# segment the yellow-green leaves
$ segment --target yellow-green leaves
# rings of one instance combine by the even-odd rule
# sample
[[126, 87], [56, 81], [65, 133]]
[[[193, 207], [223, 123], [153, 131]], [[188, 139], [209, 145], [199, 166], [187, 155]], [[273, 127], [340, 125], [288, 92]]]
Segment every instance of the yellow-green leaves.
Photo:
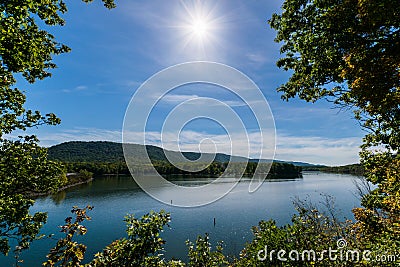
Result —
[[399, 249], [400, 239], [398, 223], [399, 219], [400, 187], [399, 162], [398, 155], [400, 148], [400, 6], [398, 0], [360, 0], [356, 1], [328, 0], [285, 0], [282, 14], [274, 14], [269, 22], [272, 28], [277, 30], [276, 41], [282, 43], [281, 50], [283, 57], [276, 63], [280, 68], [294, 71], [289, 80], [277, 90], [283, 92], [283, 98], [288, 99], [296, 96], [307, 101], [315, 101], [322, 98], [328, 98], [338, 105], [354, 109], [355, 117], [368, 132], [364, 138], [360, 155], [367, 180], [378, 187], [362, 198], [363, 208], [353, 209], [357, 221], [353, 228], [361, 244], [379, 251]]

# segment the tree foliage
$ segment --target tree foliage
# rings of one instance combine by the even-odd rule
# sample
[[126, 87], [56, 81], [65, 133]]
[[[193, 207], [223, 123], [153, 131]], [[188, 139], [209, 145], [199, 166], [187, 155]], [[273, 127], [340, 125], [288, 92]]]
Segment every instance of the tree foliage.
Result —
[[[61, 0], [38, 1], [34, 0], [0, 0], [0, 7], [0, 148], [0, 252], [6, 255], [10, 249], [9, 238], [16, 239], [17, 243], [16, 251], [29, 247], [29, 243], [37, 237], [40, 228], [46, 220], [46, 213], [29, 214], [29, 208], [34, 202], [29, 194], [37, 192], [46, 192], [54, 190], [64, 183], [63, 171], [60, 165], [47, 159], [47, 150], [38, 146], [38, 139], [34, 136], [23, 134], [26, 129], [44, 124], [53, 125], [59, 124], [60, 120], [52, 113], [43, 115], [38, 111], [30, 110], [25, 108], [26, 97], [23, 90], [17, 87], [17, 79], [24, 79], [29, 83], [51, 76], [51, 72], [56, 66], [52, 60], [54, 56], [71, 51], [67, 46], [56, 41], [55, 37], [43, 28], [50, 26], [63, 26], [65, 22], [61, 15], [67, 11], [66, 4]], [[113, 0], [103, 0], [105, 6], [109, 8], [114, 7]], [[15, 135], [16, 130], [21, 135], [17, 138], [10, 138], [10, 134]]]
[[397, 1], [391, 0], [376, 1], [370, 0], [351, 1], [325, 0], [316, 1], [310, 0], [286, 0], [282, 6], [283, 14], [274, 14], [269, 23], [277, 32], [276, 42], [282, 42], [281, 52], [285, 56], [277, 61], [277, 65], [286, 70], [293, 70], [293, 74], [287, 83], [281, 86], [278, 90], [283, 92], [283, 98], [287, 99], [297, 96], [308, 101], [314, 101], [323, 97], [330, 97], [338, 104], [351, 104], [364, 109], [372, 115], [373, 111], [382, 112], [397, 106], [398, 102], [398, 93], [396, 89], [399, 85], [398, 74], [400, 31], [399, 7]]
[[82, 209], [77, 207], [73, 207], [71, 211], [75, 216], [74, 222], [72, 217], [67, 217], [65, 220], [65, 225], [59, 227], [62, 229], [60, 231], [65, 234], [65, 237], [58, 240], [56, 246], [50, 250], [50, 252], [47, 256], [48, 260], [41, 265], [50, 267], [59, 265], [62, 266], [79, 266], [81, 261], [83, 260], [86, 249], [86, 245], [80, 244], [73, 240], [75, 235], [85, 235], [87, 231], [86, 227], [84, 225], [80, 224], [86, 220], [92, 220], [86, 213], [94, 208], [92, 206], [88, 206]]
[[75, 207], [70, 211], [75, 215], [75, 220], [71, 217], [66, 218], [65, 225], [61, 226], [61, 232], [65, 233], [65, 237], [61, 238], [47, 256], [48, 260], [41, 265], [44, 266], [60, 266], [64, 267], [71, 266], [83, 266], [87, 267], [102, 266], [130, 266], [134, 267], [138, 266], [185, 266], [179, 261], [165, 261], [160, 253], [165, 242], [160, 236], [163, 229], [170, 221], [170, 214], [163, 211], [157, 213], [152, 211], [138, 219], [131, 214], [125, 217], [127, 237], [116, 240], [107, 246], [100, 252], [96, 254], [93, 260], [86, 264], [81, 264], [84, 258], [86, 250], [86, 246], [75, 241], [76, 235], [85, 235], [87, 231], [86, 227], [82, 223], [86, 220], [92, 219], [86, 213], [94, 208], [88, 205], [86, 208], [82, 209]]
[[[296, 199], [294, 203], [297, 213], [292, 218], [292, 223], [282, 226], [278, 226], [275, 221], [271, 220], [267, 221], [260, 221], [257, 227], [253, 227], [253, 240], [247, 244], [240, 254], [240, 258], [236, 261], [235, 266], [324, 266], [353, 266], [353, 262], [348, 262], [338, 257], [337, 240], [344, 238], [347, 243], [347, 248], [356, 248], [353, 235], [351, 234], [350, 221], [340, 221], [337, 216], [334, 206], [333, 197], [325, 195], [322, 204], [323, 207], [318, 207], [309, 200], [302, 200]], [[336, 251], [336, 257], [329, 257], [328, 253], [322, 256], [319, 252], [324, 251], [328, 252], [330, 247]], [[278, 250], [284, 250], [285, 254], [278, 259]], [[303, 254], [304, 251], [312, 251], [310, 254], [306, 253]], [[291, 251], [297, 252], [290, 255]], [[280, 260], [283, 258], [287, 260]]]
[[6, 255], [10, 249], [9, 239], [15, 239], [17, 243], [17, 250], [25, 249], [29, 247], [30, 242], [35, 239], [39, 232], [40, 227], [46, 222], [46, 214], [42, 212], [38, 212], [33, 215], [29, 214], [29, 209], [34, 202], [31, 197], [33, 193], [42, 192], [46, 192], [50, 190], [56, 190], [60, 184], [65, 182], [66, 177], [62, 174], [63, 170], [59, 164], [47, 160], [46, 155], [46, 150], [38, 146], [36, 142], [37, 140], [32, 137], [26, 137], [23, 142], [15, 141], [3, 140], [1, 148], [0, 169], [0, 185], [1, 189], [0, 196], [0, 252]]
[[364, 139], [360, 156], [367, 180], [377, 185], [376, 189], [362, 198], [362, 208], [353, 209], [357, 221], [353, 228], [358, 234], [360, 245], [365, 244], [380, 250], [398, 250], [400, 242], [399, 228], [400, 214], [400, 175], [398, 171], [399, 161], [398, 151], [400, 146], [400, 6], [397, 0], [360, 0], [356, 1], [344, 0], [285, 0], [282, 14], [274, 14], [269, 23], [277, 32], [276, 41], [281, 43], [282, 58], [278, 60], [277, 65], [285, 70], [293, 71], [288, 81], [277, 89], [283, 93], [282, 97], [287, 100], [297, 96], [302, 99], [313, 102], [324, 97], [342, 107], [352, 108], [362, 127], [369, 131]]
[[326, 172], [344, 174], [350, 174], [359, 176], [363, 176], [364, 174], [364, 169], [362, 165], [360, 164], [351, 164], [347, 165], [340, 166], [324, 167], [318, 167], [302, 168], [305, 170], [310, 170]]
[[85, 235], [87, 231], [86, 227], [80, 223], [86, 220], [91, 220], [86, 211], [92, 210], [92, 206], [87, 206], [84, 210], [74, 206], [71, 212], [75, 215], [75, 220], [71, 217], [66, 218], [65, 225], [61, 226], [61, 232], [65, 233], [65, 237], [61, 238], [47, 256], [48, 260], [41, 265], [46, 266], [61, 266], [92, 267], [111, 266], [141, 267], [145, 266], [152, 267], [185, 267], [183, 266], [200, 267], [229, 266], [229, 263], [222, 253], [222, 246], [218, 245], [215, 250], [213, 250], [207, 233], [204, 237], [199, 235], [194, 244], [188, 240], [187, 243], [189, 260], [187, 264], [180, 260], [166, 260], [162, 253], [165, 242], [161, 236], [163, 229], [170, 221], [170, 214], [164, 211], [156, 212], [152, 211], [138, 219], [134, 215], [130, 214], [125, 217], [127, 237], [118, 239], [109, 244], [100, 252], [95, 255], [93, 260], [86, 264], [81, 264], [85, 256], [86, 246], [73, 240], [77, 235]]
[[[400, 239], [400, 159], [398, 153], [400, 142], [400, 6], [396, 0], [285, 0], [282, 14], [274, 14], [270, 22], [271, 27], [277, 30], [276, 41], [282, 43], [281, 50], [283, 56], [277, 63], [280, 68], [292, 71], [289, 81], [278, 89], [286, 100], [296, 97], [312, 102], [324, 98], [340, 106], [353, 108], [355, 116], [369, 133], [365, 137], [360, 155], [367, 179], [377, 185], [376, 189], [362, 198], [362, 208], [353, 209], [357, 222], [351, 228], [358, 242], [356, 246], [363, 246], [378, 251], [399, 250]], [[17, 77], [21, 77], [30, 83], [49, 77], [56, 66], [52, 60], [54, 56], [71, 50], [65, 45], [57, 42], [54, 36], [39, 26], [38, 20], [49, 26], [64, 25], [62, 14], [68, 10], [63, 0], [36, 1], [2, 0], [0, 4], [0, 167], [0, 251], [5, 254], [10, 250], [8, 238], [17, 238], [19, 249], [27, 248], [30, 242], [37, 237], [40, 227], [47, 220], [44, 213], [29, 214], [29, 207], [34, 203], [28, 193], [53, 190], [63, 182], [61, 166], [47, 159], [45, 150], [39, 147], [37, 138], [33, 136], [22, 136], [17, 140], [6, 139], [9, 133], [44, 124], [56, 125], [61, 121], [52, 113], [43, 115], [38, 111], [26, 110], [24, 106], [26, 99], [22, 89], [16, 87]], [[169, 214], [150, 214], [139, 220], [128, 216], [128, 238], [117, 240], [96, 256], [91, 264], [98, 266], [121, 266], [182, 266], [181, 262], [167, 262], [158, 258], [157, 253], [164, 242], [159, 236], [160, 229], [169, 221]], [[245, 251], [257, 250], [260, 244], [271, 240], [289, 248], [293, 243], [302, 246], [313, 244], [321, 248], [334, 237], [345, 236], [349, 238], [348, 233], [335, 231], [350, 228], [334, 225], [332, 221], [312, 209], [299, 209], [299, 216], [294, 218], [292, 225], [279, 230], [273, 222], [261, 222], [255, 233], [255, 238]], [[65, 230], [66, 236], [49, 255], [50, 265], [58, 261], [64, 266], [79, 266], [83, 257], [84, 247], [73, 242], [72, 237], [77, 233], [84, 234], [86, 230], [79, 223], [87, 218], [83, 210], [76, 209], [77, 220], [67, 219]], [[194, 267], [202, 264], [215, 256], [215, 260], [209, 266], [224, 264], [224, 259], [220, 252], [211, 252], [207, 237], [197, 239], [196, 247], [189, 243], [189, 256]], [[243, 265], [250, 266], [257, 264], [243, 254]], [[113, 0], [102, 0], [107, 9], [115, 6]]]
[[[84, 267], [107, 266], [119, 266], [184, 267], [261, 266], [345, 266], [363, 265], [362, 259], [352, 262], [340, 257], [341, 251], [337, 249], [337, 241], [345, 237], [346, 249], [359, 249], [350, 221], [340, 221], [337, 216], [332, 197], [324, 195], [323, 207], [319, 210], [311, 201], [295, 199], [294, 203], [298, 213], [292, 217], [292, 224], [279, 227], [274, 221], [261, 221], [257, 227], [253, 227], [254, 238], [242, 251], [239, 258], [233, 257], [229, 260], [223, 253], [222, 242], [213, 248], [207, 233], [203, 236], [198, 236], [194, 243], [187, 239], [188, 257], [187, 262], [180, 260], [166, 260], [163, 254], [165, 241], [161, 236], [163, 229], [170, 221], [170, 214], [163, 211], [157, 213], [152, 211], [138, 219], [131, 215], [125, 217], [127, 237], [117, 239], [108, 245], [87, 264], [82, 264], [87, 246], [74, 241], [76, 235], [84, 235], [87, 231], [86, 227], [82, 225], [83, 220], [90, 219], [86, 213], [91, 207], [81, 209], [74, 207], [72, 211], [75, 215], [75, 221], [70, 216], [65, 220], [66, 224], [60, 228], [66, 237], [61, 238], [47, 256], [48, 260], [42, 266], [75, 266]], [[270, 257], [271, 251], [285, 250], [288, 254], [292, 249], [299, 253], [292, 259], [286, 254], [287, 261], [278, 260], [276, 253]], [[327, 253], [321, 258], [321, 251], [327, 251], [331, 248], [335, 251], [330, 257]], [[315, 252], [309, 255], [301, 252], [310, 250]], [[265, 259], [258, 259], [265, 255]]]
[[161, 261], [158, 254], [160, 252], [165, 241], [160, 237], [160, 233], [165, 225], [167, 225], [170, 221], [170, 214], [163, 211], [159, 212], [160, 213], [151, 212], [138, 219], [131, 215], [125, 216], [125, 221], [127, 225], [127, 231], [128, 238], [122, 238], [115, 241], [110, 244], [101, 252], [96, 254], [94, 259], [88, 266], [100, 267], [101, 266], [151, 266], [158, 266], [157, 263]]
[[102, 251], [96, 254], [93, 260], [86, 264], [81, 264], [84, 258], [87, 246], [75, 241], [76, 235], [86, 235], [87, 229], [82, 223], [86, 220], [92, 219], [86, 213], [94, 208], [91, 205], [81, 209], [75, 206], [71, 211], [76, 218], [66, 217], [64, 225], [60, 227], [62, 232], [66, 236], [58, 240], [54, 248], [52, 248], [47, 256], [48, 260], [42, 264], [42, 266], [83, 267], [95, 267], [106, 266], [110, 267], [114, 266], [118, 267], [123, 266], [129, 267], [150, 266], [185, 266], [181, 261], [166, 261], [162, 256], [161, 251], [165, 242], [160, 236], [163, 229], [170, 221], [170, 214], [163, 211], [157, 213], [152, 211], [138, 219], [131, 214], [125, 217], [127, 238], [121, 238], [114, 241], [103, 249]]
[[189, 239], [186, 243], [188, 248], [189, 264], [188, 266], [193, 267], [203, 267], [224, 266], [228, 266], [229, 263], [225, 256], [222, 252], [223, 251], [222, 244], [218, 244], [215, 250], [213, 250], [207, 233], [203, 236], [198, 236], [194, 244]]

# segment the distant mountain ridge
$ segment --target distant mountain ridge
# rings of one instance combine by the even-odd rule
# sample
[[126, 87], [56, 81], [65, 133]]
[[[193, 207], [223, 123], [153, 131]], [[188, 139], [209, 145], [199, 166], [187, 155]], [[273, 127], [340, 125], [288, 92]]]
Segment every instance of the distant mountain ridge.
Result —
[[[71, 141], [55, 145], [48, 148], [48, 157], [52, 160], [57, 160], [65, 162], [118, 162], [125, 161], [123, 151], [122, 144], [120, 143], [105, 141]], [[232, 156], [222, 153], [217, 153], [214, 161], [223, 163], [224, 162], [244, 162], [248, 161], [253, 162], [268, 162], [268, 159], [249, 159], [245, 157], [237, 156]], [[162, 148], [151, 145], [146, 145], [147, 152], [151, 160], [156, 161], [167, 161], [167, 159]], [[197, 160], [201, 155], [201, 153], [195, 152], [181, 152], [188, 160]], [[319, 166], [317, 165], [301, 162], [295, 162], [275, 160], [273, 162], [284, 163], [291, 163], [296, 166]], [[134, 144], [129, 144], [131, 152], [142, 150], [144, 145]], [[180, 152], [166, 150], [172, 158], [179, 159]], [[145, 161], [139, 157], [139, 151], [137, 156], [133, 159], [139, 163]]]

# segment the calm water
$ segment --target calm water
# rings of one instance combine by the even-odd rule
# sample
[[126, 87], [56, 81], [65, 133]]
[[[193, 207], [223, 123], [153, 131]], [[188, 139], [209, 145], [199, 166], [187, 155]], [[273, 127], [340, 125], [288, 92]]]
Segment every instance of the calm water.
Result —
[[[162, 236], [167, 242], [165, 246], [165, 256], [170, 257], [185, 258], [187, 253], [185, 240], [189, 239], [194, 241], [197, 235], [208, 233], [213, 244], [223, 239], [225, 245], [224, 250], [226, 254], [237, 255], [246, 242], [251, 240], [252, 236], [250, 229], [261, 220], [274, 219], [281, 225], [288, 223], [295, 212], [292, 203], [293, 198], [297, 196], [303, 199], [308, 197], [316, 203], [322, 200], [322, 192], [336, 197], [336, 205], [342, 217], [353, 218], [350, 209], [360, 205], [355, 193], [356, 189], [353, 182], [357, 180], [356, 176], [310, 172], [304, 174], [304, 179], [266, 181], [259, 190], [252, 194], [248, 194], [248, 182], [242, 181], [228, 195], [216, 202], [205, 206], [194, 208], [179, 208], [166, 205], [154, 200], [137, 187], [131, 178], [126, 176], [97, 178], [89, 184], [73, 188], [56, 196], [38, 199], [31, 211], [48, 211], [48, 222], [43, 229], [43, 233], [57, 233], [59, 225], [63, 224], [65, 218], [70, 215], [70, 208], [75, 205], [82, 207], [90, 205], [95, 207], [89, 214], [93, 220], [85, 223], [88, 229], [88, 233], [78, 240], [89, 246], [85, 256], [88, 260], [98, 251], [115, 239], [126, 236], [123, 219], [126, 214], [133, 213], [138, 217], [152, 210], [157, 211], [163, 209], [171, 213], [170, 229], [166, 229]], [[23, 254], [24, 266], [40, 266], [49, 250], [55, 244], [57, 240], [47, 239], [34, 242], [30, 251]], [[12, 257], [0, 257], [0, 266], [14, 266]], [[178, 184], [186, 184], [181, 179]], [[216, 217], [216, 226], [212, 223]], [[193, 180], [186, 182], [193, 185]]]

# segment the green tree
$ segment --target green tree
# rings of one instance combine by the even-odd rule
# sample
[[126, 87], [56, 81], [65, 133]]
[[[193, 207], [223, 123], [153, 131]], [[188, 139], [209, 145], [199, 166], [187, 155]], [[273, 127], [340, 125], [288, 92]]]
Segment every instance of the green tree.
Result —
[[[47, 151], [38, 145], [38, 138], [24, 134], [25, 129], [45, 124], [52, 125], [60, 124], [60, 120], [52, 113], [43, 115], [39, 112], [25, 109], [26, 96], [21, 89], [16, 87], [17, 78], [24, 79], [30, 83], [51, 76], [51, 72], [56, 66], [52, 60], [53, 56], [71, 51], [66, 45], [57, 42], [54, 36], [45, 30], [39, 25], [61, 26], [65, 23], [61, 15], [67, 11], [66, 4], [61, 0], [40, 1], [36, 0], [0, 0], [0, 151], [0, 252], [4, 254], [8, 253], [10, 249], [9, 239], [17, 239], [17, 251], [29, 247], [29, 243], [37, 237], [40, 228], [46, 220], [46, 213], [29, 214], [29, 209], [33, 204], [32, 194], [39, 192], [46, 192], [54, 190], [64, 183], [63, 170], [61, 166], [47, 159]], [[115, 7], [112, 0], [103, 0], [105, 6], [109, 8]], [[22, 134], [17, 138], [9, 138], [16, 132]]]
[[44, 266], [84, 266], [88, 267], [95, 266], [130, 266], [134, 267], [138, 266], [185, 266], [181, 261], [165, 261], [159, 253], [162, 249], [165, 242], [160, 236], [164, 226], [170, 222], [170, 214], [163, 211], [157, 213], [152, 211], [138, 219], [131, 215], [125, 216], [125, 221], [127, 226], [126, 230], [128, 237], [116, 240], [104, 248], [102, 252], [97, 253], [92, 261], [87, 264], [80, 265], [84, 258], [87, 247], [84, 244], [78, 243], [73, 239], [78, 235], [86, 235], [87, 229], [82, 223], [86, 220], [92, 219], [86, 213], [94, 208], [88, 205], [85, 209], [81, 209], [75, 206], [71, 211], [76, 218], [68, 217], [65, 220], [65, 225], [61, 226], [61, 231], [66, 236], [58, 240], [54, 248], [52, 248], [47, 256], [48, 260], [41, 265]]
[[170, 222], [170, 214], [163, 211], [156, 213], [152, 211], [148, 214], [144, 215], [141, 219], [137, 219], [132, 215], [125, 216], [125, 221], [127, 225], [127, 230], [128, 238], [123, 238], [116, 240], [109, 245], [101, 252], [96, 254], [94, 260], [87, 265], [88, 267], [113, 266], [130, 266], [134, 267], [139, 266], [160, 266], [164, 261], [159, 256], [159, 254], [165, 241], [160, 236], [164, 226]]
[[[239, 259], [235, 262], [235, 266], [338, 266], [354, 266], [354, 262], [342, 260], [338, 257], [332, 260], [326, 253], [323, 257], [317, 252], [326, 251], [337, 248], [337, 239], [345, 238], [348, 249], [355, 249], [354, 238], [351, 232], [351, 226], [349, 221], [342, 222], [338, 220], [334, 208], [334, 202], [332, 197], [328, 196], [324, 196], [323, 207], [318, 207], [309, 200], [295, 200], [294, 205], [298, 213], [292, 217], [292, 223], [280, 227], [272, 220], [259, 222], [258, 226], [252, 229], [254, 237], [252, 241], [248, 243], [241, 253]], [[286, 252], [278, 257], [279, 250], [283, 250]], [[310, 254], [302, 252], [310, 250]]]
[[193, 267], [205, 267], [228, 266], [229, 262], [223, 254], [222, 252], [223, 248], [222, 249], [222, 244], [218, 244], [215, 251], [213, 251], [210, 243], [208, 234], [207, 233], [203, 236], [198, 236], [194, 245], [189, 239], [186, 243], [188, 248], [188, 252], [189, 262], [188, 266]]
[[86, 251], [86, 245], [80, 244], [72, 239], [77, 235], [84, 235], [87, 233], [87, 229], [84, 225], [80, 224], [86, 220], [92, 220], [86, 213], [94, 208], [92, 206], [88, 206], [82, 209], [77, 207], [73, 207], [71, 211], [75, 216], [74, 222], [72, 217], [67, 217], [65, 220], [65, 225], [61, 226], [61, 232], [65, 234], [65, 237], [60, 239], [57, 243], [55, 247], [51, 249], [49, 254], [47, 256], [48, 260], [41, 265], [50, 267], [55, 266], [80, 266], [80, 262], [84, 259], [84, 255]]
[[87, 207], [83, 209], [74, 206], [71, 211], [76, 218], [69, 217], [65, 219], [65, 225], [61, 226], [61, 232], [65, 233], [65, 237], [61, 238], [47, 256], [48, 260], [41, 265], [44, 266], [60, 266], [65, 267], [69, 266], [94, 267], [106, 266], [110, 267], [114, 266], [118, 267], [122, 266], [141, 267], [145, 266], [152, 267], [182, 267], [186, 266], [201, 267], [228, 266], [229, 263], [223, 254], [221, 245], [216, 246], [216, 250], [212, 250], [208, 235], [203, 236], [198, 236], [194, 244], [188, 240], [187, 242], [189, 263], [187, 265], [180, 260], [166, 260], [162, 253], [165, 242], [161, 236], [163, 229], [170, 221], [170, 214], [162, 210], [157, 213], [152, 211], [138, 219], [131, 214], [125, 217], [127, 238], [121, 238], [114, 241], [108, 245], [100, 252], [96, 254], [93, 260], [86, 264], [81, 264], [85, 256], [86, 246], [73, 240], [78, 235], [86, 235], [87, 229], [82, 223], [86, 220], [92, 219], [86, 213], [92, 209], [91, 205]]
[[379, 250], [383, 247], [387, 249], [391, 247], [398, 250], [400, 241], [400, 198], [399, 191], [400, 187], [399, 160], [398, 152], [400, 145], [400, 6], [397, 0], [285, 0], [282, 13], [273, 15], [268, 24], [278, 32], [275, 41], [281, 43], [282, 58], [278, 60], [277, 65], [291, 73], [289, 80], [278, 88], [285, 100], [296, 97], [313, 102], [323, 97], [341, 107], [354, 109], [355, 117], [368, 132], [364, 139], [360, 156], [367, 180], [377, 185], [377, 189], [365, 195], [362, 200], [362, 208], [353, 210], [357, 221], [353, 228], [358, 232], [360, 244], [367, 244]]

